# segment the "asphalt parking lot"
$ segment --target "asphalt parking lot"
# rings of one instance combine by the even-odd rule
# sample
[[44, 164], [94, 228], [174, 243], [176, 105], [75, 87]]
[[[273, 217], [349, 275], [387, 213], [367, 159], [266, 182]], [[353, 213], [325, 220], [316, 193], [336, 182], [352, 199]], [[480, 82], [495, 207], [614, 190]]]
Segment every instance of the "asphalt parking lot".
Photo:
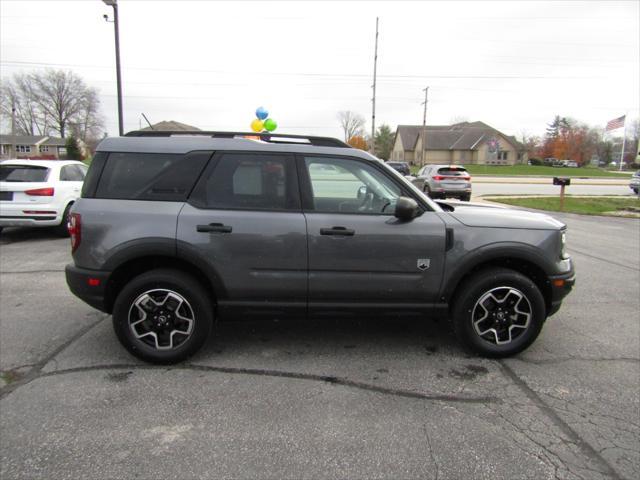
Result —
[[577, 264], [578, 284], [557, 315], [549, 319], [538, 341], [522, 355], [501, 362], [472, 357], [460, 349], [446, 326], [418, 320], [386, 321], [368, 319], [315, 323], [277, 322], [222, 324], [205, 349], [187, 363], [169, 368], [144, 365], [121, 349], [112, 332], [109, 317], [76, 300], [67, 290], [62, 269], [70, 259], [68, 241], [45, 231], [6, 229], [0, 238], [0, 430], [0, 478], [176, 478], [533, 478], [640, 478], [640, 221], [633, 219], [556, 215], [569, 225], [568, 247]]

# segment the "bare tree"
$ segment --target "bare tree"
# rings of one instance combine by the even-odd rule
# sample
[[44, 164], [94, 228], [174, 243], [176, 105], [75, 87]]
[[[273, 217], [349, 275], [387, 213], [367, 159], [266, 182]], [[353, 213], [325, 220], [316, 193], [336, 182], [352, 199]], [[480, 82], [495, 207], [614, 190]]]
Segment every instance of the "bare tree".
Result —
[[0, 94], [0, 108], [3, 115], [10, 123], [15, 108], [16, 133], [24, 135], [46, 135], [48, 126], [47, 123], [47, 116], [43, 113], [39, 107], [37, 96], [32, 79], [32, 75], [22, 74], [16, 74], [10, 79], [6, 80], [2, 86]]
[[340, 111], [337, 116], [344, 132], [345, 140], [346, 141], [355, 136], [364, 136], [365, 119], [360, 115], [351, 111]]

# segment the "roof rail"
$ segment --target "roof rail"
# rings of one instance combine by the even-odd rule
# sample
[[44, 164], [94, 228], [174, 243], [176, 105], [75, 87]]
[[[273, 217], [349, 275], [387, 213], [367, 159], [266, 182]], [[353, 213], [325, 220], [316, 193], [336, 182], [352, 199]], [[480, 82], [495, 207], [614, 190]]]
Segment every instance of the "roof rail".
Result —
[[125, 134], [126, 137], [161, 137], [184, 136], [206, 136], [214, 138], [251, 138], [270, 143], [297, 144], [306, 144], [317, 146], [349, 148], [353, 148], [346, 143], [331, 137], [323, 137], [300, 135], [278, 134], [271, 133], [241, 132], [205, 131], [168, 131], [146, 130], [135, 130]]

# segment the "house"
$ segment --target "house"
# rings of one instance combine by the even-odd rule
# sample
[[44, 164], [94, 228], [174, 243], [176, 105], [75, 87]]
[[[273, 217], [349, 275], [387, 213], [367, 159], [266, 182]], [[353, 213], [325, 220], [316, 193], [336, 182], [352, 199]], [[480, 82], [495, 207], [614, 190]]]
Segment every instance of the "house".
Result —
[[[15, 159], [19, 158], [40, 159], [62, 159], [66, 158], [66, 143], [67, 139], [63, 138], [44, 136], [4, 135], [0, 134], [0, 159]], [[78, 145], [84, 157], [87, 153], [87, 146], [80, 140], [78, 140]]]
[[196, 127], [179, 122], [171, 120], [172, 121], [162, 121], [155, 124], [150, 127], [142, 128], [141, 131], [148, 131], [152, 130], [159, 131], [199, 131], [200, 129]]
[[[419, 125], [398, 125], [396, 132], [393, 149], [391, 153], [391, 160], [406, 162], [419, 165], [428, 163], [435, 164], [477, 164], [510, 165], [518, 163], [527, 163], [528, 157], [525, 147], [512, 136], [508, 136], [480, 121], [474, 122], [463, 122], [445, 126], [437, 126], [427, 125], [425, 129]], [[423, 131], [425, 139], [425, 158], [422, 162], [423, 146]]]

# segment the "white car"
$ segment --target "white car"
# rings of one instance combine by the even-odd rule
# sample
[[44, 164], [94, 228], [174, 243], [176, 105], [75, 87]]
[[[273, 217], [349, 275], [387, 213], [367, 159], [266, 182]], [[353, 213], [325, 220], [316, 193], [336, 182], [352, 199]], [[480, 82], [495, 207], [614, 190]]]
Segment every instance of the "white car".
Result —
[[13, 226], [36, 227], [56, 227], [56, 232], [63, 236], [67, 235], [66, 222], [71, 206], [80, 195], [87, 169], [86, 165], [79, 161], [61, 160], [6, 160], [0, 162], [0, 231], [5, 227]]

